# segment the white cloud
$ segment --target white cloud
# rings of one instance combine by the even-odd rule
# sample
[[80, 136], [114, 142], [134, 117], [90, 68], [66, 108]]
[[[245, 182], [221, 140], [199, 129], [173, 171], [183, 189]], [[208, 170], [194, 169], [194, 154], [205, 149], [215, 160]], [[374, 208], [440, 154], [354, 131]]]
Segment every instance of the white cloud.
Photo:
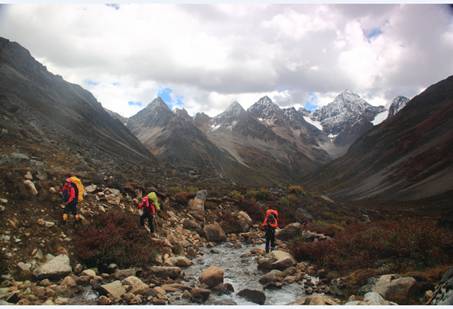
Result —
[[172, 95], [184, 96], [185, 108], [192, 114], [203, 111], [211, 116], [224, 110], [233, 100], [237, 100], [246, 108], [264, 95], [268, 95], [282, 107], [299, 106], [314, 98], [317, 105], [322, 106], [332, 101], [336, 94], [346, 88], [353, 90], [374, 104], [384, 104], [397, 95], [415, 96], [419, 90], [452, 74], [453, 62], [449, 60], [453, 52], [453, 28], [452, 15], [447, 6], [435, 5], [244, 5], [234, 4], [204, 5], [144, 4], [121, 5], [119, 9], [103, 5], [16, 5], [2, 6], [0, 22], [0, 35], [20, 43], [53, 72], [90, 90], [105, 107], [129, 117], [139, 109], [137, 105], [129, 105], [128, 101], [149, 103], [161, 88], [173, 89]]

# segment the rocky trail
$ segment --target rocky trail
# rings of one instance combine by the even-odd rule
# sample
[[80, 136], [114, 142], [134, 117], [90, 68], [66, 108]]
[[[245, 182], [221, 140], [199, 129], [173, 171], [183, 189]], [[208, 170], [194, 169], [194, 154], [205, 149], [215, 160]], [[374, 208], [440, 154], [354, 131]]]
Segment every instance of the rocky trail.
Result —
[[347, 294], [345, 290], [347, 277], [327, 275], [328, 271], [304, 261], [297, 261], [289, 252], [290, 241], [315, 242], [329, 240], [329, 236], [307, 230], [299, 222], [288, 224], [277, 231], [276, 250], [268, 254], [264, 252], [264, 238], [258, 222], [254, 222], [246, 212], [238, 208], [236, 202], [230, 198], [209, 198], [206, 189], [193, 194], [180, 193], [163, 199], [159, 215], [157, 235], [147, 234], [149, 249], [157, 250], [152, 263], [140, 266], [120, 267], [115, 263], [98, 267], [89, 267], [79, 260], [74, 247], [74, 238], [85, 227], [92, 225], [99, 217], [119, 211], [133, 217], [132, 229], [139, 229], [137, 211], [128, 192], [103, 185], [92, 184], [86, 187], [87, 195], [80, 210], [83, 217], [82, 225], [61, 224], [58, 190], [55, 179], [47, 181], [47, 189], [32, 173], [27, 173], [21, 181], [25, 187], [23, 192], [31, 197], [23, 200], [13, 199], [10, 194], [0, 192], [0, 211], [4, 220], [0, 220], [0, 242], [2, 253], [6, 256], [8, 265], [7, 270], [2, 270], [0, 282], [0, 305], [71, 304], [152, 304], [157, 305], [210, 304], [214, 305], [253, 304], [283, 305], [288, 304], [330, 304], [369, 305], [406, 304], [422, 293], [420, 303], [446, 304], [453, 299], [453, 270], [448, 271], [438, 284], [421, 285], [417, 278], [390, 273], [371, 275], [364, 286]]

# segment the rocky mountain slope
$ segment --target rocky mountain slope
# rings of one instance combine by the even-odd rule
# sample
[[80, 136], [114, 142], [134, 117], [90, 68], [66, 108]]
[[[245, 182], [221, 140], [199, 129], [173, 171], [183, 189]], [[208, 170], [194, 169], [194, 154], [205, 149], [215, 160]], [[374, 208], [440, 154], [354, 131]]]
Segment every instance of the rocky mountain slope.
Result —
[[328, 152], [323, 148], [331, 142], [324, 133], [305, 120], [302, 113], [298, 111], [294, 108], [280, 109], [269, 97], [265, 96], [251, 106], [248, 110], [249, 113], [263, 124], [269, 128], [277, 135], [294, 145], [300, 152], [316, 162], [325, 163], [331, 159]]
[[358, 138], [373, 127], [372, 121], [376, 115], [384, 111], [384, 106], [373, 106], [368, 103], [358, 95], [346, 89], [336, 97], [334, 101], [313, 112], [309, 117], [313, 120], [321, 123], [323, 132], [328, 135], [337, 148], [337, 156], [345, 153], [350, 145]]
[[113, 118], [118, 119], [122, 124], [126, 125], [127, 123], [128, 118], [126, 117], [124, 117], [119, 114], [108, 109], [104, 108], [107, 113]]
[[256, 175], [255, 180], [263, 179], [267, 182], [277, 182], [285, 183], [300, 179], [300, 176], [314, 170], [320, 164], [298, 150], [296, 146], [284, 138], [276, 134], [273, 130], [253, 116], [250, 112], [244, 110], [238, 102], [233, 102], [224, 112], [211, 119], [205, 119], [204, 123], [199, 121], [200, 127], [209, 139], [219, 148], [229, 153], [238, 162], [244, 167], [249, 169]]
[[[311, 158], [296, 147], [305, 144], [299, 133], [289, 132], [297, 135], [298, 143], [289, 141], [258, 120], [250, 113], [244, 110], [240, 104], [234, 101], [224, 112], [213, 118], [201, 113], [192, 118], [185, 110], [179, 110], [171, 111], [161, 99], [157, 98], [144, 109], [135, 115], [129, 118], [127, 125], [130, 129], [148, 148], [156, 157], [170, 164], [180, 170], [185, 170], [193, 174], [200, 175], [222, 182], [254, 185], [258, 184], [283, 183], [294, 181], [302, 175], [314, 170], [322, 162], [326, 162], [329, 158], [326, 152], [321, 149], [314, 148], [307, 152]], [[277, 107], [278, 111], [284, 119], [289, 118]], [[305, 131], [312, 129], [308, 124], [303, 123]], [[297, 119], [293, 119], [293, 123], [297, 123]], [[308, 141], [310, 137], [303, 136]]]
[[164, 162], [167, 162], [181, 174], [196, 179], [200, 178], [207, 179], [215, 177], [216, 181], [220, 181], [228, 183], [238, 177], [236, 170], [241, 169], [240, 164], [226, 152], [216, 147], [194, 124], [192, 119], [185, 110], [176, 110], [172, 112], [159, 96], [151, 102], [147, 107], [128, 119], [127, 126], [150, 151], [159, 159]]
[[[34, 59], [26, 49], [16, 43], [0, 37], [0, 114], [3, 119], [0, 123], [1, 133], [0, 137], [2, 150], [1, 165], [6, 168], [11, 165], [17, 168], [23, 165], [49, 165], [66, 172], [70, 170], [74, 173], [80, 171], [111, 175], [115, 173], [124, 177], [133, 173], [140, 175], [157, 172], [156, 160], [132, 133], [119, 121], [110, 116], [92, 94], [77, 85], [66, 82], [61, 77], [49, 73], [45, 67]], [[138, 165], [146, 166], [146, 169], [138, 169]]]
[[453, 126], [453, 76], [431, 86], [408, 102], [406, 107], [398, 113], [380, 125], [373, 128], [355, 142], [344, 156], [323, 167], [320, 171], [307, 178], [307, 183], [311, 186], [326, 190], [334, 196], [358, 199], [369, 198], [390, 199], [420, 199], [445, 194], [451, 194], [453, 179]]

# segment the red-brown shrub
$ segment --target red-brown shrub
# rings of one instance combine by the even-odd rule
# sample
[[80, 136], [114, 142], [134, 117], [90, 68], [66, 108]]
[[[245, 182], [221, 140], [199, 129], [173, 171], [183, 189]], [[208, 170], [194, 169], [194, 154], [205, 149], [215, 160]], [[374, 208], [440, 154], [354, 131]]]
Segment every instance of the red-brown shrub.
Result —
[[264, 209], [257, 204], [254, 200], [247, 200], [243, 199], [239, 204], [239, 208], [247, 213], [251, 218], [254, 222], [260, 222], [264, 219], [265, 209]]
[[310, 243], [305, 243], [301, 240], [294, 241], [291, 245], [291, 250], [295, 257], [301, 260], [306, 259], [310, 260], [321, 266], [338, 270], [351, 270], [370, 267], [376, 267], [383, 261], [391, 262], [397, 270], [406, 270], [432, 266], [453, 261], [453, 257], [449, 251], [453, 244], [453, 233], [438, 227], [433, 221], [418, 219], [408, 219], [404, 221], [386, 221], [367, 224], [357, 224], [349, 226], [344, 230], [336, 233], [335, 239]]
[[336, 233], [342, 230], [343, 229], [339, 226], [334, 224], [330, 224], [326, 222], [318, 221], [314, 222], [310, 222], [306, 225], [306, 229], [332, 237], [334, 237]]
[[138, 217], [121, 211], [113, 211], [105, 214], [100, 214], [91, 225], [82, 227], [75, 236], [74, 241], [75, 252], [80, 261], [89, 266], [95, 266], [102, 267], [114, 262], [121, 267], [138, 266], [144, 266], [152, 263], [158, 248], [154, 248], [150, 247], [150, 238], [148, 233], [140, 226]]

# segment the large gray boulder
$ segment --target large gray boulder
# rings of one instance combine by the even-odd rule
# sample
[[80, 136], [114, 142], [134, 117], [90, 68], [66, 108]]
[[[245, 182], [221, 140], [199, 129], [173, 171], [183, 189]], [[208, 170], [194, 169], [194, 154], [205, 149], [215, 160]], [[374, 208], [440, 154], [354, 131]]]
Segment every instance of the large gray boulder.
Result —
[[204, 284], [209, 287], [207, 288], [212, 288], [218, 285], [223, 283], [224, 277], [224, 271], [222, 268], [214, 266], [210, 266], [202, 272], [199, 278], [200, 283]]
[[274, 269], [284, 270], [296, 264], [295, 260], [290, 253], [284, 251], [278, 250], [274, 250], [276, 251], [272, 251], [270, 255], [272, 259], [276, 260], [271, 264], [273, 270]]
[[226, 240], [226, 235], [224, 231], [220, 225], [216, 222], [216, 223], [206, 225], [203, 230], [208, 241], [212, 241], [218, 243], [222, 242]]
[[412, 290], [416, 285], [416, 280], [412, 277], [400, 277], [399, 275], [391, 274], [380, 276], [371, 290], [380, 294], [384, 299], [395, 302], [399, 304], [409, 304], [411, 299], [411, 294]]
[[284, 278], [285, 277], [285, 273], [279, 270], [275, 269], [274, 269], [263, 275], [259, 280], [260, 283], [266, 286], [271, 284], [276, 285], [280, 283]]
[[240, 228], [240, 232], [248, 232], [253, 223], [252, 219], [250, 217], [247, 213], [243, 211], [239, 211], [236, 216], [237, 218], [237, 222]]
[[44, 263], [34, 270], [33, 274], [38, 280], [47, 279], [45, 278], [52, 279], [59, 279], [64, 277], [72, 272], [72, 268], [70, 264], [69, 256], [63, 254], [52, 258]]
[[276, 237], [279, 239], [284, 240], [288, 240], [293, 239], [302, 235], [302, 233], [303, 227], [301, 223], [295, 222], [297, 223], [292, 223], [287, 225], [282, 229], [278, 230], [276, 233]]

